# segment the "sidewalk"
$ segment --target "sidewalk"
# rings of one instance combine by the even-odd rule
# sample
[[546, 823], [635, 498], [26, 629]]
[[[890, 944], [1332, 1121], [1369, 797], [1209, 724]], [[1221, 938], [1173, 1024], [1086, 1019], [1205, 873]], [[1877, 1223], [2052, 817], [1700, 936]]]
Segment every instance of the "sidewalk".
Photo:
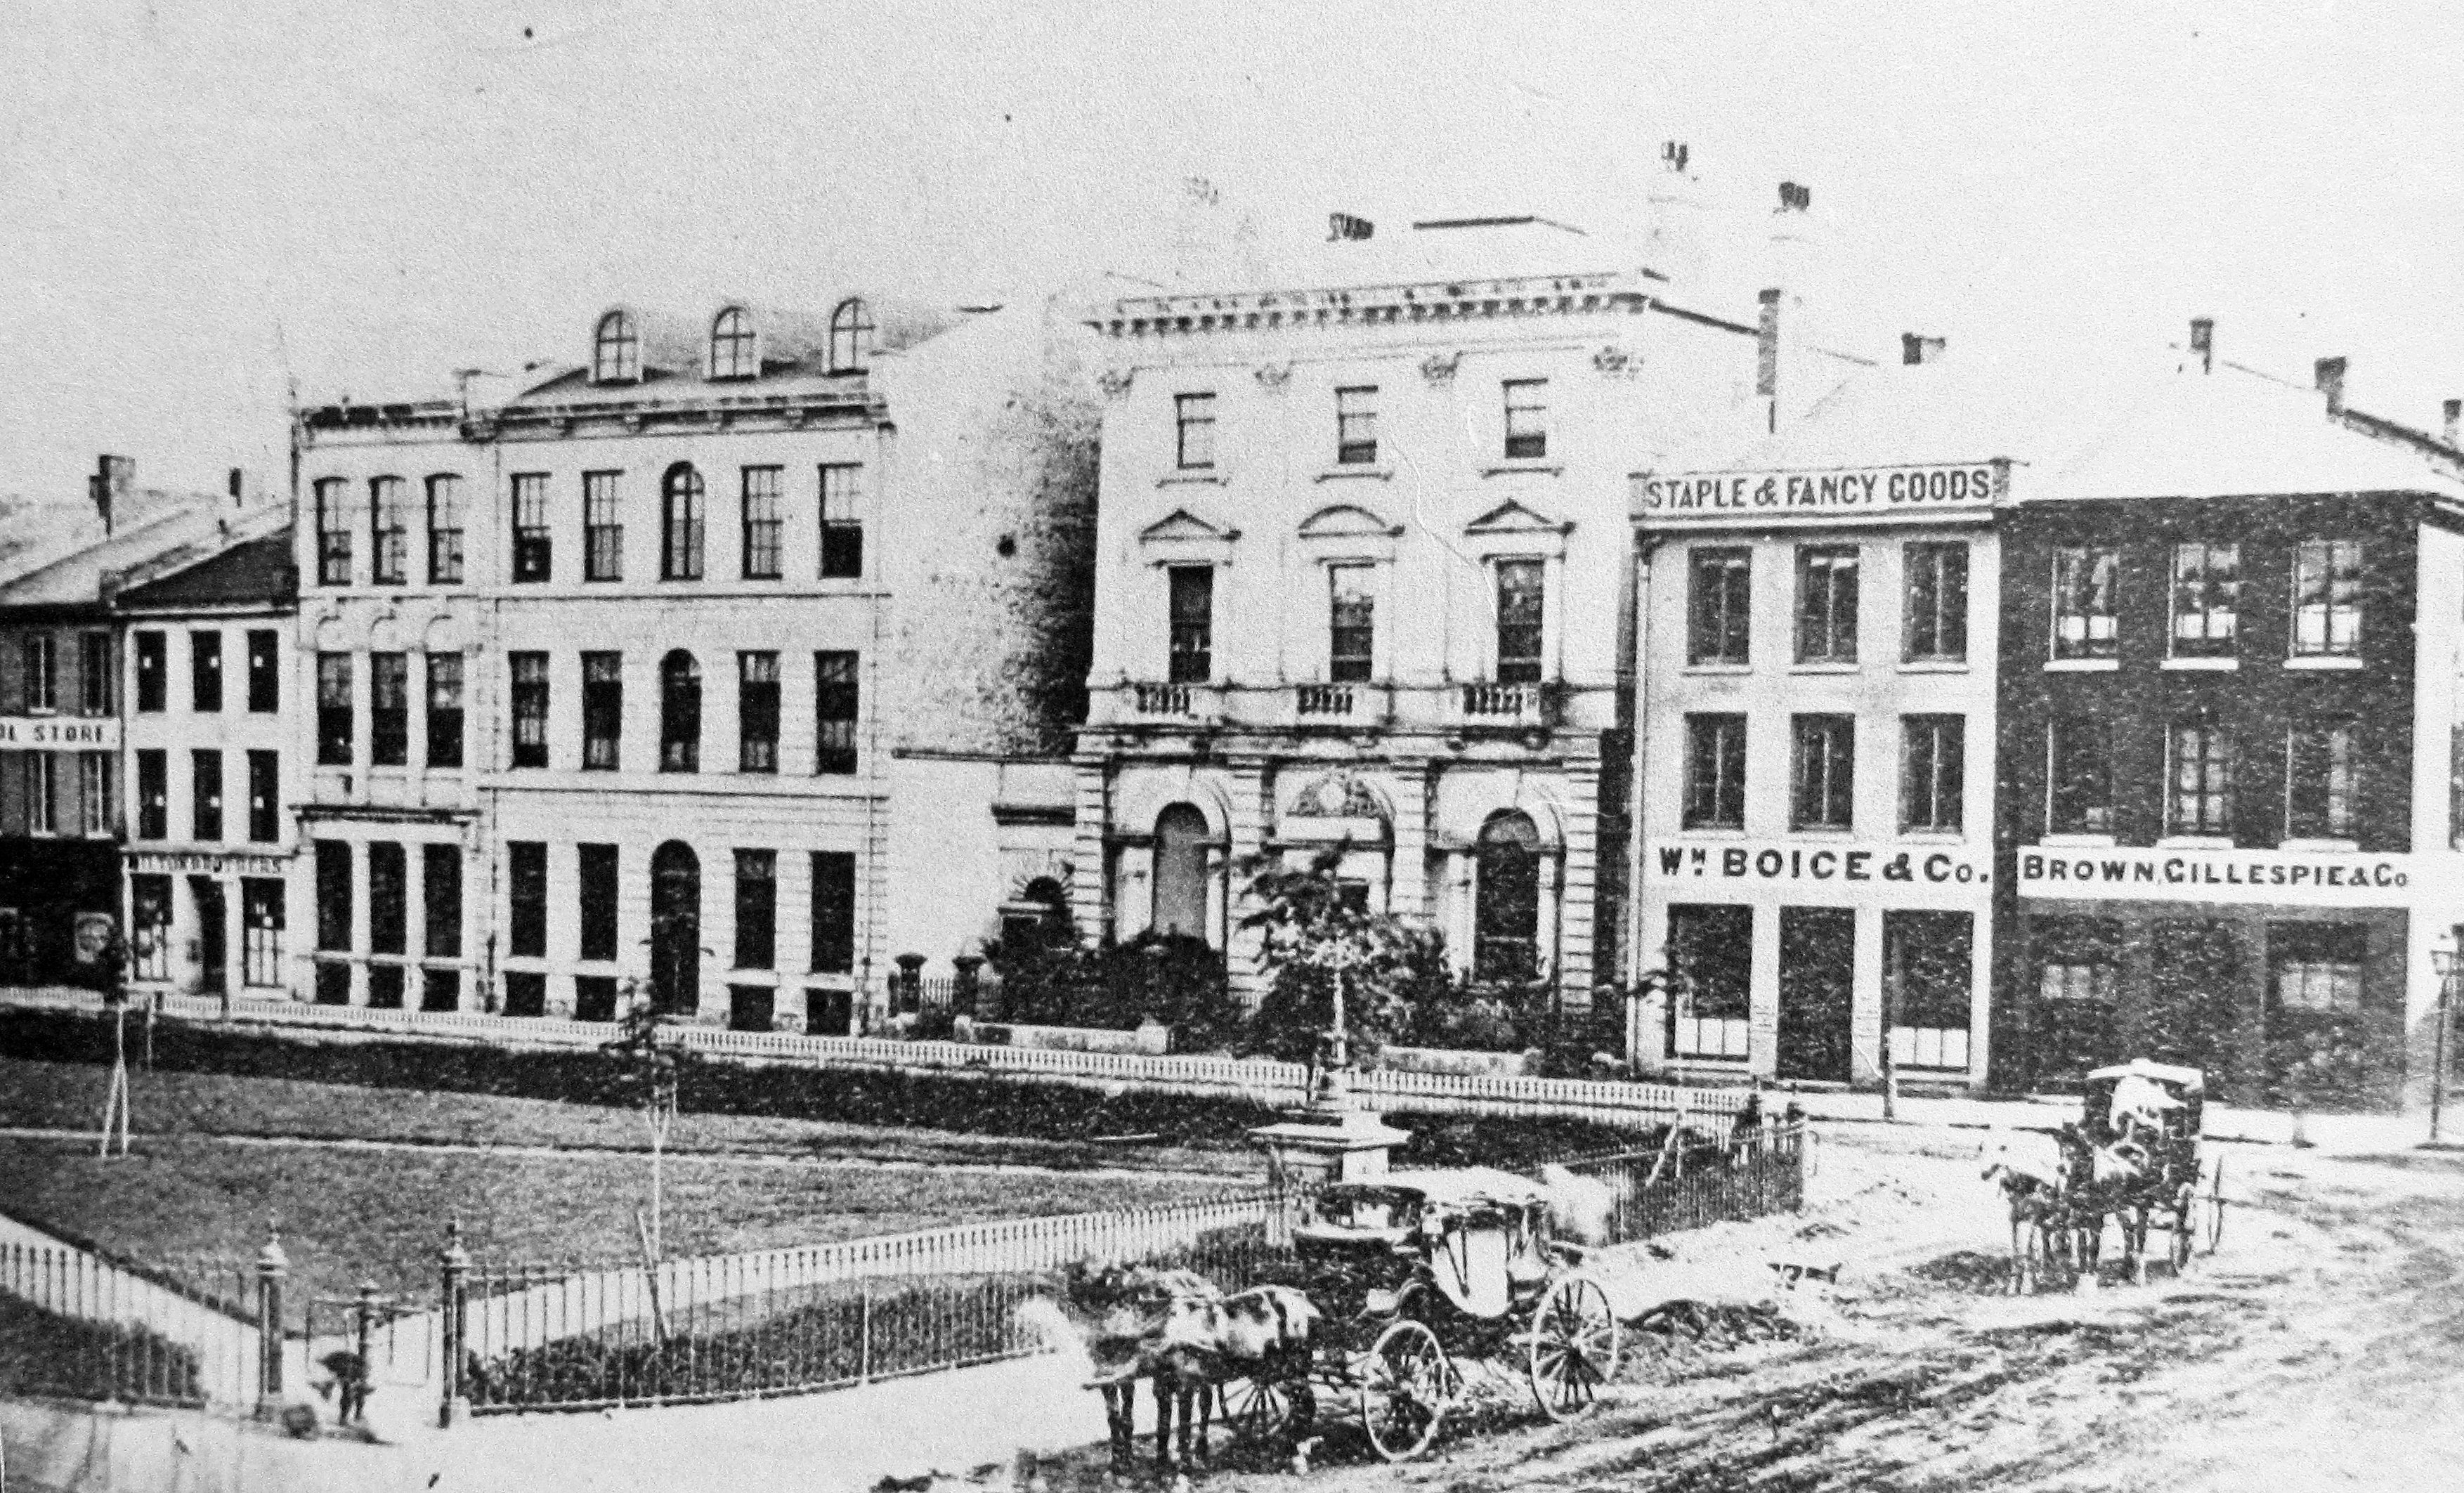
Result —
[[[2080, 1099], [2075, 1095], [2034, 1095], [2013, 1099], [1901, 1097], [1896, 1107], [1900, 1123], [1958, 1129], [2053, 1128], [2080, 1114]], [[2426, 1114], [2313, 1113], [2303, 1119], [2306, 1141], [2323, 1154], [2383, 1153], [2415, 1149], [2427, 1140], [2430, 1125]], [[2216, 1142], [2290, 1146], [2294, 1135], [2294, 1116], [2289, 1112], [2211, 1104], [2204, 1113], [2205, 1139]], [[1875, 1092], [1790, 1093], [1767, 1089], [1764, 1103], [1774, 1113], [1793, 1098], [1813, 1120], [1847, 1124], [1882, 1122], [1882, 1096]], [[2458, 1113], [2446, 1129], [2450, 1142], [2464, 1143], [2464, 1113]]]

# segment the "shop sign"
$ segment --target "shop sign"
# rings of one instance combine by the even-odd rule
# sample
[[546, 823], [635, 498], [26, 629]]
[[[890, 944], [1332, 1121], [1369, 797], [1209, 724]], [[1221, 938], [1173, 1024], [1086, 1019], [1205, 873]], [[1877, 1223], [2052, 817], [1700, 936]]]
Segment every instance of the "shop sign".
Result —
[[1634, 508], [1642, 518], [1663, 522], [1807, 520], [1834, 517], [1866, 518], [1989, 509], [2006, 488], [2004, 464], [1997, 462], [1789, 471], [1638, 475], [1634, 480]]
[[1727, 843], [1663, 843], [1651, 846], [1646, 856], [1646, 872], [1661, 879], [1807, 884], [1829, 883], [1869, 883], [1947, 886], [1983, 885], [1991, 881], [1990, 867], [1962, 848], [1922, 845]]
[[127, 854], [128, 869], [133, 873], [178, 874], [182, 873], [281, 876], [287, 873], [289, 863], [285, 858], [260, 854], [236, 853], [132, 851]]
[[2303, 906], [2400, 905], [2411, 902], [2416, 858], [2409, 856], [2218, 849], [2105, 848], [2022, 846], [2016, 856], [2021, 896], [2047, 899], [2101, 899], [2213, 902], [2263, 902]]
[[121, 744], [120, 720], [111, 717], [0, 716], [0, 749], [115, 749]]

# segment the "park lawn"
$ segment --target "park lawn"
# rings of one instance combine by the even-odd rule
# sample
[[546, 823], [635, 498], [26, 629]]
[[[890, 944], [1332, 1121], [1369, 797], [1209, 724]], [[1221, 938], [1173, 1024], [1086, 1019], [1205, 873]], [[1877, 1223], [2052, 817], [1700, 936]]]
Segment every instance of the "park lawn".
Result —
[[[418, 1300], [433, 1292], [448, 1219], [459, 1221], [466, 1249], [485, 1264], [550, 1264], [639, 1258], [634, 1212], [649, 1202], [648, 1158], [605, 1153], [518, 1154], [252, 1143], [201, 1137], [141, 1137], [128, 1155], [99, 1159], [91, 1143], [46, 1137], [0, 1137], [0, 1211], [140, 1262], [157, 1262], [180, 1275], [179, 1257], [253, 1258], [277, 1219], [297, 1299], [346, 1296], [363, 1281]], [[717, 1254], [895, 1233], [960, 1221], [1132, 1208], [1218, 1195], [1221, 1184], [1165, 1177], [1096, 1177], [1077, 1174], [821, 1167], [755, 1157], [673, 1157], [666, 1165], [664, 1226], [669, 1256]]]
[[[639, 1111], [623, 1108], [451, 1091], [363, 1087], [296, 1080], [132, 1068], [130, 1072], [132, 1127], [140, 1135], [253, 1135], [609, 1150], [648, 1150], [648, 1136]], [[877, 1160], [1038, 1166], [1051, 1168], [1122, 1167], [1216, 1174], [1230, 1183], [1258, 1177], [1261, 1162], [1255, 1152], [1180, 1148], [1122, 1147], [757, 1116], [689, 1113], [679, 1115], [668, 1143], [671, 1153], [819, 1155]], [[0, 1128], [96, 1130], [110, 1072], [102, 1066], [0, 1058]]]

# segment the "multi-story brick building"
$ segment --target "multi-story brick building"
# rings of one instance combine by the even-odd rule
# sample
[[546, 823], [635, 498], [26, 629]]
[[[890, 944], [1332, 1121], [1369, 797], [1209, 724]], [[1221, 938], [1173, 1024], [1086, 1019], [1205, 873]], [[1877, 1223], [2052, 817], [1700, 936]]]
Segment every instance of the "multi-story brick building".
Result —
[[[819, 318], [730, 303], [704, 319], [612, 307], [585, 329], [588, 357], [495, 403], [311, 410], [301, 418], [303, 618], [323, 716], [311, 803], [321, 893], [320, 999], [400, 999], [394, 962], [420, 967], [430, 1004], [473, 1001], [467, 971], [511, 1014], [611, 1015], [623, 980], [642, 977], [669, 1009], [751, 1027], [847, 1031], [897, 952], [956, 955], [998, 931], [996, 904], [1066, 848], [1067, 786], [1002, 760], [1052, 748], [1076, 711], [1087, 645], [1072, 578], [1083, 577], [1089, 451], [1068, 354], [1037, 307], [944, 314], [846, 298]], [[921, 840], [893, 833], [893, 798], [913, 805]]]
[[124, 867], [133, 989], [264, 998], [286, 995], [294, 982], [287, 931], [314, 911], [292, 876], [298, 779], [292, 650], [297, 583], [286, 509], [267, 509], [233, 526], [218, 552], [119, 593], [113, 602], [127, 667], [119, 688], [126, 773]]
[[1576, 1006], [1614, 966], [1612, 908], [1622, 867], [1621, 612], [1631, 585], [1623, 479], [1640, 454], [1677, 448], [1745, 406], [1753, 374], [1753, 329], [1670, 304], [1663, 281], [1577, 233], [1525, 218], [1441, 225], [1330, 248], [1323, 276], [1299, 287], [1122, 297], [1094, 314], [1108, 356], [1091, 704], [1078, 748], [1076, 922], [1084, 938], [1174, 929], [1224, 947], [1235, 991], [1259, 994], [1255, 953], [1235, 933], [1244, 866], [1346, 844], [1342, 871], [1371, 907], [1436, 924], [1459, 967], [1485, 979], [1544, 978]]

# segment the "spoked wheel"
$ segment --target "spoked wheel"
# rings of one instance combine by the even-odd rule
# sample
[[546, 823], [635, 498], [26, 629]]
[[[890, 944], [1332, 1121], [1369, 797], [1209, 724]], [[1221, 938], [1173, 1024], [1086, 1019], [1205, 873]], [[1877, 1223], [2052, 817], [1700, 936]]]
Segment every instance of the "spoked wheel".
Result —
[[1235, 1378], [1221, 1386], [1224, 1417], [1236, 1442], [1278, 1448], [1306, 1434], [1315, 1418], [1315, 1390], [1303, 1378], [1274, 1376], [1270, 1372], [1266, 1376]]
[[2206, 1251], [2211, 1257], [2218, 1251], [2224, 1227], [2226, 1205], [2222, 1193], [2224, 1159], [2219, 1155], [2215, 1161], [2209, 1193], [2205, 1200], [2204, 1225]]
[[1393, 1323], [1375, 1340], [1361, 1370], [1360, 1411], [1363, 1424], [1375, 1449], [1389, 1462], [1406, 1460], [1421, 1453], [1434, 1441], [1452, 1396], [1454, 1374], [1443, 1349], [1426, 1325], [1407, 1319]]
[[2198, 1217], [2202, 1210], [2194, 1184], [2184, 1184], [2174, 1199], [2168, 1254], [2171, 1266], [2177, 1278], [2185, 1270], [2192, 1256]]
[[1619, 1357], [1619, 1327], [1604, 1292], [1595, 1280], [1579, 1275], [1562, 1278], [1548, 1290], [1535, 1312], [1529, 1340], [1529, 1377], [1536, 1400], [1551, 1420], [1563, 1421], [1587, 1414], [1595, 1406], [1599, 1389], [1616, 1375]]

